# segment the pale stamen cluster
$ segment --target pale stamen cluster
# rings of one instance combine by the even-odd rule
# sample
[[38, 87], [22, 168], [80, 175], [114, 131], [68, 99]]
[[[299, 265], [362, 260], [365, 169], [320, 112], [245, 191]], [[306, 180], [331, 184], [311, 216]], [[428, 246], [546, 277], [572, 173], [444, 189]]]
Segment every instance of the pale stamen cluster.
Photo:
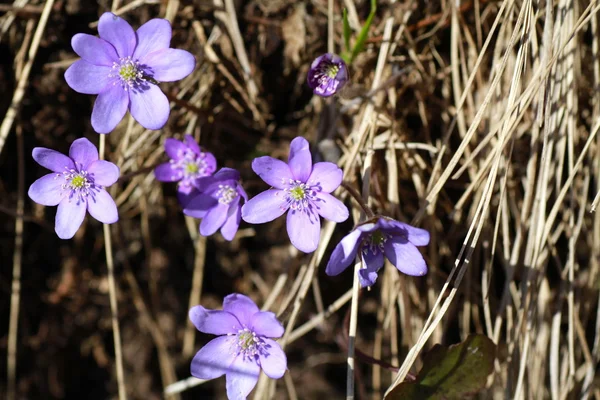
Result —
[[236, 347], [232, 352], [237, 356], [241, 355], [244, 360], [249, 360], [254, 361], [259, 354], [266, 354], [266, 348], [264, 340], [256, 335], [256, 333], [246, 328], [238, 330], [237, 334], [229, 334], [232, 335], [236, 335]]
[[371, 252], [372, 254], [376, 254], [379, 252], [384, 253], [384, 245], [391, 236], [384, 233], [378, 230], [370, 235], [363, 243], [363, 253]]
[[[317, 200], [316, 197], [317, 191], [310, 187], [305, 183], [298, 180], [289, 179], [287, 183], [283, 180], [287, 187], [283, 189], [286, 204], [290, 209], [303, 212], [308, 211], [313, 206], [313, 202]], [[281, 205], [282, 208], [287, 209], [286, 205]]]
[[119, 62], [113, 62], [109, 78], [119, 78], [119, 79], [124, 90], [134, 89], [142, 83], [146, 81], [143, 71], [138, 61], [134, 61], [130, 56], [119, 59]]
[[336, 90], [339, 84], [339, 80], [335, 79], [340, 69], [339, 65], [324, 63], [319, 69], [317, 73], [319, 85], [325, 85], [330, 84], [333, 86], [333, 90]]
[[229, 185], [223, 185], [221, 184], [217, 187], [219, 188], [217, 192], [216, 191], [216, 195], [219, 199], [218, 198], [218, 202], [222, 204], [228, 204], [232, 202], [238, 195], [237, 191], [231, 186]]
[[91, 195], [96, 188], [93, 178], [89, 176], [88, 172], [80, 168], [80, 170], [72, 169], [65, 167], [65, 171], [57, 174], [57, 178], [62, 178], [66, 181], [61, 185], [62, 195], [65, 191], [69, 191], [69, 199], [76, 198], [78, 203], [84, 201], [87, 196]]
[[207, 167], [207, 163], [205, 159], [205, 155], [203, 152], [199, 155], [190, 150], [186, 150], [185, 154], [180, 158], [176, 160], [170, 160], [171, 168], [175, 171], [182, 171], [185, 180], [192, 180], [196, 178], [208, 175]]

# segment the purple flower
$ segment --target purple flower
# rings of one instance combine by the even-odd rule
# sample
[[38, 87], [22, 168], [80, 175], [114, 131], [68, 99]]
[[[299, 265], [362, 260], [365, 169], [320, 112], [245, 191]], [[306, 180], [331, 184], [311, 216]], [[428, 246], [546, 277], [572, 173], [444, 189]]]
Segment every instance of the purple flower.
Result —
[[198, 189], [198, 194], [190, 199], [185, 206], [184, 210], [184, 214], [197, 218], [203, 218], [200, 227], [200, 233], [204, 236], [210, 236], [220, 229], [222, 235], [226, 240], [231, 241], [234, 237], [239, 227], [241, 216], [242, 199], [246, 202], [248, 199], [247, 194], [239, 183], [240, 175], [238, 171], [228, 168], [222, 168], [215, 175], [197, 179], [195, 184]]
[[98, 28], [100, 38], [86, 34], [75, 34], [71, 43], [74, 50], [82, 59], [71, 65], [65, 73], [65, 78], [70, 87], [79, 93], [90, 94], [98, 94], [92, 113], [91, 122], [95, 131], [102, 134], [111, 132], [122, 119], [128, 109], [133, 117], [146, 129], [160, 129], [166, 124], [170, 111], [169, 102], [156, 83], [160, 81], [169, 82], [179, 80], [190, 74], [195, 66], [195, 59], [189, 52], [170, 48], [171, 30], [170, 22], [163, 19], [152, 19], [140, 27], [137, 32], [122, 18], [107, 12], [100, 17]]
[[189, 313], [189, 318], [199, 331], [219, 336], [206, 344], [195, 356], [191, 364], [191, 375], [201, 379], [215, 379], [225, 374], [228, 400], [245, 399], [256, 385], [261, 368], [269, 378], [278, 379], [283, 376], [287, 368], [286, 355], [278, 343], [270, 338], [280, 338], [285, 330], [272, 312], [262, 312], [250, 298], [240, 294], [230, 294], [223, 300], [223, 310], [208, 310], [201, 306], [194, 306]]
[[114, 184], [119, 178], [120, 170], [115, 164], [99, 159], [96, 147], [88, 140], [83, 137], [72, 142], [68, 157], [51, 149], [38, 147], [34, 148], [32, 154], [34, 159], [37, 163], [53, 172], [35, 181], [29, 188], [28, 195], [34, 202], [47, 206], [58, 206], [55, 222], [55, 230], [60, 239], [68, 239], [72, 238], [82, 223], [87, 210], [91, 216], [103, 223], [109, 224], [118, 221], [117, 208], [113, 200], [104, 187]]
[[384, 265], [384, 254], [399, 271], [408, 275], [421, 276], [427, 274], [427, 265], [417, 247], [429, 244], [430, 236], [426, 230], [414, 227], [410, 225], [387, 218], [381, 217], [375, 221], [363, 224], [358, 226], [346, 236], [342, 240], [334, 249], [326, 268], [326, 273], [331, 276], [338, 275], [354, 262], [356, 257], [359, 253], [364, 267], [359, 272], [359, 279], [362, 287], [371, 286], [376, 282], [378, 270]]
[[328, 97], [336, 93], [345, 85], [349, 78], [347, 65], [342, 58], [335, 54], [327, 53], [316, 58], [311, 65], [308, 73], [307, 80], [309, 87], [313, 90], [314, 94], [324, 97]]
[[172, 159], [168, 163], [164, 163], [157, 166], [154, 171], [157, 180], [164, 182], [174, 182], [178, 181], [178, 192], [187, 195], [191, 193], [194, 188], [193, 184], [196, 179], [212, 175], [216, 169], [216, 159], [210, 152], [202, 152], [199, 146], [191, 135], [186, 134], [183, 142], [175, 139], [170, 138], [166, 139], [164, 145], [166, 154]]
[[344, 222], [348, 217], [348, 210], [345, 205], [330, 194], [341, 184], [343, 174], [336, 164], [329, 162], [320, 162], [313, 165], [308, 143], [303, 137], [297, 137], [291, 142], [288, 163], [267, 156], [256, 158], [252, 164], [252, 168], [261, 178], [273, 188], [259, 194], [246, 203], [242, 208], [242, 217], [246, 222], [258, 224], [271, 221], [282, 215], [289, 210], [287, 217], [287, 231], [292, 244], [299, 250], [308, 253], [314, 251], [318, 246], [320, 235], [320, 222], [319, 215], [329, 220], [337, 222]]

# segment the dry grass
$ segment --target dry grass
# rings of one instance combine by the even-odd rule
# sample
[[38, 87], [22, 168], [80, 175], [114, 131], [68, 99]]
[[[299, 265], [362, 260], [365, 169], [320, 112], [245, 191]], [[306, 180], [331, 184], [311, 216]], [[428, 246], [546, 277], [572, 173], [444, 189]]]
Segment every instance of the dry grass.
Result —
[[[354, 299], [357, 348], [400, 368], [394, 372], [349, 358], [349, 365], [357, 365], [356, 397], [377, 399], [420, 367], [423, 353], [434, 343], [456, 343], [474, 332], [486, 334], [500, 347], [494, 372], [480, 398], [553, 399], [600, 398], [597, 366], [600, 361], [600, 215], [594, 211], [600, 189], [600, 67], [598, 1], [475, 0], [463, 2], [381, 1], [367, 48], [352, 68], [352, 81], [342, 95], [328, 102], [315, 97], [307, 101], [304, 79], [310, 60], [327, 48], [328, 1], [293, 2], [256, 0], [237, 8], [232, 0], [205, 2], [167, 0], [159, 7], [136, 1], [112, 6], [130, 12], [149, 9], [173, 20], [177, 45], [201, 55], [195, 73], [168, 89], [173, 108], [169, 124], [163, 131], [146, 131], [126, 119], [107, 139], [106, 157], [118, 163], [125, 178], [113, 191], [123, 221], [112, 232], [120, 249], [118, 277], [124, 296], [133, 300], [140, 320], [140, 332], [150, 332], [157, 351], [163, 388], [177, 381], [176, 365], [182, 365], [181, 346], [172, 344], [157, 319], [161, 289], [151, 277], [143, 294], [128, 260], [141, 252], [148, 261], [158, 246], [153, 225], [176, 208], [148, 169], [161, 159], [163, 139], [192, 131], [229, 166], [249, 167], [234, 145], [284, 157], [288, 140], [297, 134], [307, 137], [325, 159], [338, 160], [346, 179], [375, 211], [429, 229], [432, 243], [423, 251], [431, 271], [425, 278], [404, 277], [388, 264], [371, 292], [361, 294], [347, 286], [333, 291], [342, 295], [328, 303], [323, 294], [342, 282], [318, 274], [343, 229], [330, 222], [323, 225], [321, 246], [309, 257], [290, 250], [287, 263], [273, 279], [261, 277], [260, 272], [244, 270], [243, 282], [232, 289], [250, 291], [261, 305], [278, 313], [287, 327], [281, 344], [292, 349], [317, 330], [338, 329], [346, 305]], [[303, 387], [294, 385], [306, 364], [294, 360], [284, 381], [260, 380], [254, 398], [306, 398]], [[191, 247], [196, 251], [194, 276], [189, 305], [201, 301], [206, 243], [197, 234], [194, 220], [188, 220]], [[338, 51], [341, 40], [340, 7], [348, 7], [352, 28], [368, 13], [368, 1], [334, 1], [334, 36]], [[6, 211], [16, 210], [15, 279], [21, 266], [22, 203], [2, 204]], [[232, 245], [247, 258], [255, 235], [268, 235], [245, 227]], [[10, 110], [0, 128], [0, 152], [9, 133], [17, 134], [21, 123]], [[268, 84], [275, 63], [285, 64], [287, 87], [274, 88]], [[281, 34], [287, 20], [307, 33], [299, 45], [291, 34]], [[188, 358], [194, 349], [194, 332], [188, 324], [183, 353]], [[21, 102], [29, 71], [19, 77], [13, 98]], [[276, 101], [284, 96], [291, 105], [285, 115], [277, 115]], [[283, 57], [268, 52], [273, 40], [283, 40]], [[173, 394], [200, 382], [190, 380], [170, 387]], [[254, 194], [262, 187], [248, 174], [244, 174]], [[135, 397], [132, 384], [124, 373], [128, 392]], [[61, 63], [48, 65], [46, 71], [65, 68]], [[186, 321], [178, 320], [177, 331], [185, 332]], [[374, 315], [376, 323], [367, 325], [366, 314]], [[35, 34], [28, 55], [35, 57]], [[0, 28], [12, 17], [0, 16]], [[9, 385], [15, 371], [9, 362]], [[364, 217], [354, 212], [354, 223]], [[18, 333], [11, 329], [13, 345]], [[22, 28], [18, 24], [0, 31]], [[226, 245], [216, 239], [219, 249]]]

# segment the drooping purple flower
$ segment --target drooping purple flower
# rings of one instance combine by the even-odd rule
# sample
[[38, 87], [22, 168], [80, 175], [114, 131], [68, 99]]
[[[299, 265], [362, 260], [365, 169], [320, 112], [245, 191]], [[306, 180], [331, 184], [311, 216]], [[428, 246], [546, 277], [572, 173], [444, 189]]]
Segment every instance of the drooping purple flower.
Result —
[[240, 175], [238, 171], [228, 168], [222, 168], [215, 175], [197, 179], [194, 184], [198, 190], [196, 195], [189, 200], [185, 206], [184, 210], [184, 214], [197, 218], [201, 218], [200, 229], [201, 236], [210, 236], [220, 229], [222, 235], [226, 240], [232, 241], [240, 225], [242, 201], [248, 201], [247, 194], [239, 183]]
[[203, 152], [192, 136], [186, 133], [183, 142], [175, 139], [170, 138], [166, 139], [164, 145], [166, 154], [172, 159], [169, 162], [158, 165], [154, 171], [156, 179], [163, 182], [178, 182], [178, 192], [183, 198], [194, 190], [194, 181], [199, 178], [209, 176], [215, 172], [217, 163], [215, 158], [210, 152]]
[[287, 369], [286, 355], [278, 343], [271, 338], [280, 338], [285, 331], [273, 312], [262, 312], [251, 299], [241, 294], [230, 294], [223, 300], [223, 310], [208, 310], [201, 306], [195, 306], [189, 312], [189, 318], [199, 331], [219, 336], [206, 344], [194, 357], [191, 364], [191, 375], [201, 379], [215, 379], [225, 374], [228, 400], [244, 400], [256, 385], [261, 369], [271, 379], [280, 379]]
[[397, 221], [387, 218], [381, 217], [376, 220], [358, 226], [346, 236], [342, 240], [335, 248], [326, 267], [326, 273], [331, 276], [338, 275], [353, 263], [358, 253], [362, 261], [362, 267], [359, 272], [359, 279], [362, 287], [371, 286], [375, 283], [378, 275], [377, 273], [384, 263], [384, 255], [400, 272], [414, 276], [424, 276], [427, 272], [427, 266], [424, 259], [416, 246], [424, 246], [428, 244], [430, 239], [429, 233], [425, 230]]
[[113, 184], [119, 179], [120, 169], [113, 163], [99, 159], [97, 149], [87, 138], [81, 138], [73, 141], [67, 156], [50, 149], [38, 147], [34, 148], [32, 154], [34, 159], [37, 163], [53, 172], [38, 179], [29, 188], [28, 195], [34, 202], [47, 206], [58, 206], [55, 222], [55, 230], [60, 239], [68, 239], [72, 238], [82, 223], [87, 210], [91, 216], [103, 223], [109, 224], [118, 221], [118, 214], [116, 204], [104, 188]]
[[247, 202], [242, 208], [242, 218], [247, 222], [257, 224], [271, 221], [282, 215], [289, 210], [287, 217], [287, 231], [292, 244], [299, 250], [308, 253], [314, 251], [318, 246], [320, 235], [320, 217], [337, 222], [344, 222], [349, 216], [348, 210], [343, 203], [330, 194], [341, 184], [343, 174], [341, 169], [335, 164], [330, 162], [319, 162], [313, 165], [308, 142], [303, 137], [297, 137], [291, 142], [288, 163], [266, 156], [256, 158], [252, 163], [252, 169], [272, 188], [259, 194]]
[[307, 81], [309, 86], [317, 96], [328, 97], [338, 92], [345, 85], [349, 78], [348, 69], [346, 64], [340, 56], [330, 53], [326, 53], [316, 58], [312, 63], [308, 72]]
[[169, 48], [171, 37], [171, 25], [166, 19], [151, 19], [136, 31], [122, 18], [108, 12], [101, 16], [98, 27], [100, 37], [84, 34], [75, 34], [71, 43], [74, 51], [82, 58], [71, 65], [65, 73], [65, 78], [70, 87], [79, 93], [90, 94], [98, 94], [92, 113], [91, 120], [94, 131], [103, 134], [111, 132], [122, 119], [128, 109], [133, 117], [146, 129], [161, 129], [167, 121], [170, 112], [169, 101], [157, 84], [159, 81], [168, 82], [179, 80], [190, 74], [195, 66], [195, 60], [192, 54], [183, 50]]

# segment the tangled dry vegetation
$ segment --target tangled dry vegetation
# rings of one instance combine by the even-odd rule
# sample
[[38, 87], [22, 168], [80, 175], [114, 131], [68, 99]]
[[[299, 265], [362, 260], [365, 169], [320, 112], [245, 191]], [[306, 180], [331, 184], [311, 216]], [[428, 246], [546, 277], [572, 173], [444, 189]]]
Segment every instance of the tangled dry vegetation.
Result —
[[[146, 131], [127, 118], [107, 139], [106, 156], [121, 167], [122, 179], [112, 188], [122, 220], [111, 230], [119, 298], [125, 383], [131, 398], [160, 398], [165, 387], [189, 376], [189, 360], [202, 342], [185, 318], [189, 304], [218, 308], [223, 296], [233, 291], [249, 294], [262, 306], [277, 313], [287, 329], [282, 342], [289, 356], [289, 372], [282, 381], [260, 381], [254, 398], [341, 398], [346, 392], [346, 357], [349, 305], [353, 298], [358, 306], [357, 350], [394, 367], [389, 368], [356, 358], [356, 397], [381, 399], [388, 388], [416, 374], [428, 349], [435, 343], [456, 344], [472, 333], [487, 334], [498, 346], [494, 370], [479, 397], [530, 399], [600, 398], [598, 367], [600, 359], [600, 214], [595, 212], [600, 188], [600, 107], [599, 2], [571, 0], [380, 1], [366, 49], [351, 67], [351, 80], [342, 95], [328, 101], [313, 96], [304, 83], [310, 61], [327, 50], [328, 22], [332, 17], [336, 50], [342, 42], [341, 8], [347, 7], [351, 29], [358, 30], [369, 10], [368, 0], [336, 0], [330, 15], [327, 0], [102, 1], [15, 1], [14, 5], [0, 5], [0, 51], [2, 60], [0, 150], [1, 261], [0, 347], [10, 360], [0, 371], [18, 384], [0, 387], [16, 398], [80, 398], [80, 393], [94, 393], [90, 398], [105, 398], [117, 392], [102, 227], [88, 220], [72, 242], [59, 241], [52, 231], [53, 212], [33, 205], [23, 193], [39, 173], [29, 155], [35, 145], [64, 150], [76, 136], [99, 140], [88, 124], [92, 99], [69, 90], [61, 75], [74, 57], [68, 41], [75, 32], [91, 32], [97, 16], [113, 7], [135, 26], [155, 16], [173, 21], [174, 43], [198, 56], [197, 70], [183, 81], [163, 87], [173, 103], [169, 123], [162, 131]], [[324, 223], [320, 248], [310, 256], [291, 251], [282, 223], [242, 228], [234, 242], [198, 237], [196, 221], [182, 217], [172, 188], [155, 181], [151, 169], [163, 156], [162, 141], [192, 131], [223, 166], [238, 168], [250, 196], [265, 188], [249, 167], [255, 155], [286, 156], [288, 140], [300, 134], [308, 139], [320, 158], [338, 162], [346, 177], [375, 211], [430, 230], [432, 243], [423, 251], [431, 271], [425, 278], [406, 277], [388, 264], [373, 289], [352, 295], [352, 272], [333, 279], [322, 272], [331, 249], [353, 224]], [[223, 381], [187, 388], [197, 382], [185, 380], [171, 389], [170, 398], [222, 398]], [[15, 292], [9, 282], [21, 274], [19, 332], [8, 329], [9, 314], [15, 318]], [[339, 195], [356, 206], [343, 190]]]

